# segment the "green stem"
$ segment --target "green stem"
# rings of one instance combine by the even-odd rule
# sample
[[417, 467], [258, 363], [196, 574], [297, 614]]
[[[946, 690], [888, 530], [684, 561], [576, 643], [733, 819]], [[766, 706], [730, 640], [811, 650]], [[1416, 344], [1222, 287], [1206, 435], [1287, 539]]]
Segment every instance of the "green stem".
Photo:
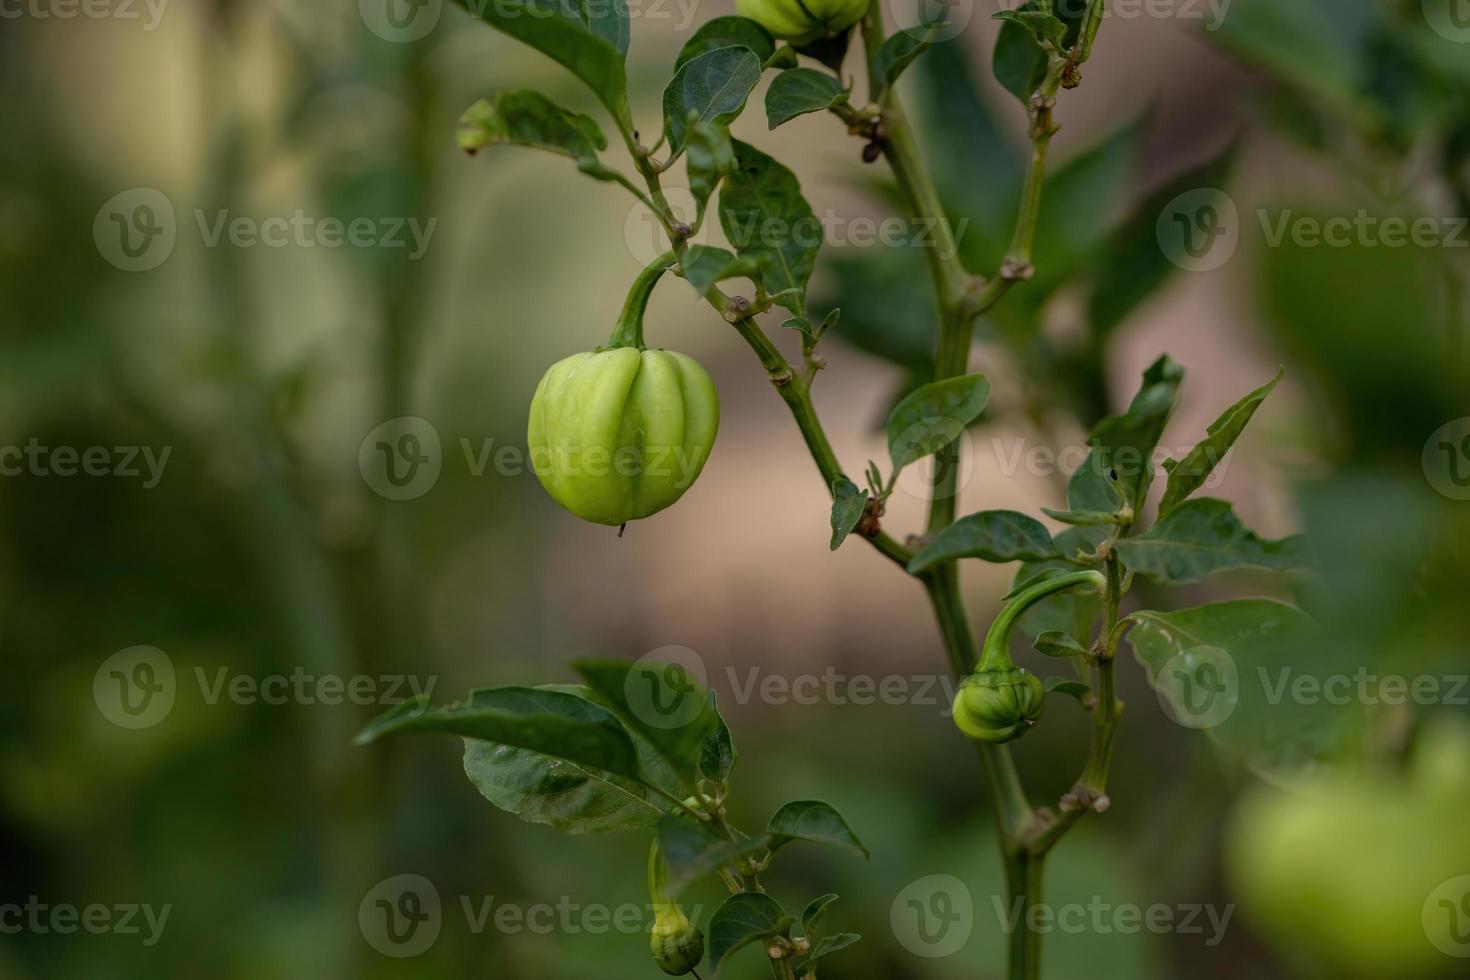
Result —
[[658, 257], [636, 277], [630, 289], [613, 333], [605, 347], [611, 349], [629, 347], [644, 350], [643, 325], [644, 315], [654, 287], [665, 272], [676, 264], [677, 259], [674, 252], [668, 251]]
[[1016, 915], [1015, 925], [1010, 935], [1008, 967], [1008, 980], [1038, 980], [1040, 973], [1042, 934], [1031, 928], [1032, 909], [1043, 904], [1043, 884], [1044, 856], [1022, 848], [1007, 856], [1006, 868], [1008, 889], [1011, 899], [1011, 914]]
[[1107, 586], [1107, 579], [1103, 573], [1092, 570], [1084, 570], [1050, 578], [1028, 587], [1004, 605], [990, 627], [982, 651], [978, 669], [992, 671], [1014, 668], [1009, 649], [1010, 635], [1015, 625], [1026, 610], [1043, 599], [1058, 592], [1085, 585], [1101, 590]]

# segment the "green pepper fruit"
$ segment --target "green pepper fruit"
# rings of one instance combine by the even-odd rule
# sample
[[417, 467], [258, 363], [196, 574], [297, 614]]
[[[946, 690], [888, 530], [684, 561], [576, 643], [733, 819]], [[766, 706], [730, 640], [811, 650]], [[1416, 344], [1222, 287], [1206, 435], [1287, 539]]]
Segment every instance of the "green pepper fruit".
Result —
[[1044, 708], [1045, 690], [1040, 678], [1020, 668], [998, 671], [981, 671], [967, 677], [960, 686], [953, 705], [953, 721], [962, 733], [973, 740], [999, 743], [1017, 738], [1040, 719]]
[[676, 902], [669, 900], [665, 892], [667, 873], [666, 861], [656, 838], [650, 846], [647, 868], [647, 884], [654, 911], [654, 921], [651, 929], [650, 948], [655, 963], [665, 974], [677, 976], [692, 972], [702, 960], [705, 943], [704, 934], [692, 924]]
[[998, 743], [1009, 741], [1022, 735], [1038, 721], [1044, 710], [1046, 687], [1037, 676], [1015, 666], [1009, 652], [1010, 636], [1015, 624], [1029, 607], [1055, 593], [1079, 587], [1102, 589], [1107, 579], [1102, 573], [1089, 570], [1054, 576], [1027, 587], [1001, 609], [987, 635], [976, 672], [963, 679], [953, 703], [953, 722], [963, 734], [975, 741]]
[[655, 281], [674, 261], [668, 253], [639, 275], [608, 347], [573, 355], [552, 365], [538, 385], [531, 404], [527, 435], [532, 465], [541, 484], [556, 502], [585, 521], [615, 526], [649, 516], [675, 503], [697, 479], [712, 449], [719, 425], [718, 395], [707, 372], [689, 356], [669, 351], [644, 349], [642, 338], [642, 316]]
[[676, 902], [656, 904], [650, 943], [652, 956], [657, 966], [666, 974], [676, 976], [687, 974], [694, 970], [702, 960], [705, 944], [704, 934], [691, 923]]
[[1453, 964], [1445, 952], [1465, 948], [1465, 887], [1443, 891], [1470, 867], [1470, 836], [1464, 832], [1465, 813], [1470, 810], [1470, 736], [1459, 722], [1426, 730], [1412, 769], [1406, 773], [1377, 767], [1317, 771], [1287, 786], [1259, 785], [1242, 798], [1230, 820], [1226, 841], [1226, 869], [1242, 910], [1263, 937], [1298, 964], [1301, 975], [1336, 975], [1378, 980], [1409, 980], [1447, 975]]
[[867, 9], [867, 0], [736, 0], [736, 10], [739, 15], [755, 21], [777, 38], [789, 41], [795, 45], [803, 45], [840, 33], [861, 20]]

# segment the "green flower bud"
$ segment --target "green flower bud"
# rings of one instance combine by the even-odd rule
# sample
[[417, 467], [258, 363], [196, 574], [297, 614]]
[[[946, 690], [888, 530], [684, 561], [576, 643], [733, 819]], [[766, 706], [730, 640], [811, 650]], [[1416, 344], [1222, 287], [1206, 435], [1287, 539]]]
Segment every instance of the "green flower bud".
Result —
[[650, 946], [654, 961], [665, 974], [676, 976], [687, 974], [695, 969], [703, 957], [705, 942], [703, 933], [692, 924], [676, 902], [656, 904], [654, 922], [651, 932]]
[[795, 45], [804, 45], [820, 39], [840, 33], [861, 20], [867, 8], [867, 0], [736, 0], [736, 10], [739, 15], [755, 21], [777, 38], [789, 41]]
[[1040, 678], [1020, 668], [1005, 670], [984, 670], [971, 675], [962, 682], [953, 704], [953, 719], [957, 728], [968, 737], [977, 741], [997, 743], [1009, 741], [1020, 736], [1041, 717], [1045, 703], [1045, 690]]

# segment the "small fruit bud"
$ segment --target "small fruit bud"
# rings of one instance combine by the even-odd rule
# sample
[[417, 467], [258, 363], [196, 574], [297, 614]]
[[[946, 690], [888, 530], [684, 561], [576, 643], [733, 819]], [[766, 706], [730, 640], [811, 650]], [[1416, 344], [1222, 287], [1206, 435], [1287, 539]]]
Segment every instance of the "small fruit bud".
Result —
[[956, 727], [969, 738], [977, 741], [997, 743], [1009, 741], [1022, 735], [1041, 717], [1045, 702], [1045, 689], [1039, 678], [1021, 668], [1011, 668], [1006, 670], [983, 670], [967, 677], [961, 685], [954, 701], [953, 718]]
[[676, 902], [657, 904], [650, 940], [651, 953], [656, 964], [664, 973], [673, 976], [688, 974], [696, 968], [703, 957], [705, 942], [703, 933], [692, 925]]

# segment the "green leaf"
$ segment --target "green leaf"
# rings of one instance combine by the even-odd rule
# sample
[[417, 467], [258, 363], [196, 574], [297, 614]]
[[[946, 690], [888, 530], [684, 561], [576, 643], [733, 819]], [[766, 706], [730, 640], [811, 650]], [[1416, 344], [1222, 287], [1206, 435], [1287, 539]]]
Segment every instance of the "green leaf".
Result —
[[699, 54], [680, 67], [664, 91], [663, 104], [665, 127], [671, 153], [674, 157], [683, 151], [690, 124], [691, 114], [697, 115], [700, 121], [727, 124], [739, 116], [750, 93], [758, 82], [762, 71], [760, 60], [753, 51], [743, 47], [721, 47]]
[[732, 954], [748, 944], [772, 938], [786, 932], [794, 921], [773, 898], [763, 893], [753, 892], [741, 892], [727, 898], [710, 918], [708, 929], [710, 962], [713, 970], [717, 972]]
[[709, 694], [710, 706], [714, 708], [719, 721], [717, 726], [706, 738], [701, 747], [699, 771], [703, 777], [720, 785], [727, 783], [732, 772], [738, 756], [731, 733], [723, 716], [719, 714], [715, 693], [712, 690]]
[[676, 71], [692, 59], [711, 50], [727, 47], [743, 47], [752, 51], [763, 64], [775, 54], [775, 43], [770, 34], [758, 23], [747, 18], [736, 16], [722, 16], [710, 20], [701, 25], [690, 40], [684, 44], [676, 60], [675, 67]]
[[696, 201], [697, 211], [696, 222], [701, 224], [708, 201], [723, 179], [737, 170], [738, 166], [728, 129], [725, 125], [700, 120], [691, 126], [687, 136], [687, 171], [690, 190]]
[[918, 459], [939, 451], [952, 442], [983, 412], [990, 392], [990, 383], [983, 374], [971, 374], [924, 385], [904, 398], [892, 411], [886, 425], [887, 440], [894, 474]]
[[764, 96], [769, 129], [773, 130], [783, 123], [803, 114], [825, 110], [847, 100], [847, 92], [838, 79], [829, 74], [805, 67], [797, 67], [782, 72], [775, 77]]
[[658, 825], [658, 840], [667, 865], [666, 894], [673, 899], [686, 887], [723, 867], [752, 856], [767, 849], [768, 841], [764, 835], [730, 841], [715, 836], [708, 826], [684, 814], [671, 813], [661, 819]]
[[1094, 284], [1089, 303], [1090, 327], [1096, 336], [1107, 336], [1178, 269], [1159, 244], [1157, 225], [1161, 213], [1182, 194], [1204, 188], [1223, 188], [1227, 183], [1235, 156], [1233, 142], [1228, 144], [1199, 166], [1179, 174], [1135, 206], [1130, 216], [1109, 238], [1099, 257], [1097, 270], [1091, 277]]
[[[531, 823], [545, 824], [567, 834], [591, 834], [650, 827], [665, 813], [667, 804], [638, 782], [531, 750], [467, 737], [463, 762], [468, 779], [490, 803]], [[557, 701], [551, 710], [569, 711], [573, 717], [597, 716], [576, 703]], [[547, 685], [540, 689], [566, 691], [586, 704], [586, 690], [572, 686]]]
[[631, 130], [632, 124], [627, 95], [627, 82], [622, 51], [614, 44], [591, 31], [579, 5], [569, 5], [558, 0], [500, 0], [490, 3], [479, 0], [456, 0], [470, 13], [504, 33], [537, 49], [568, 69], [585, 83], [621, 126]]
[[813, 969], [816, 961], [858, 943], [862, 937], [857, 933], [838, 933], [823, 937], [815, 942], [808, 953], [793, 964], [794, 971], [798, 977], [805, 975]]
[[1045, 630], [1035, 640], [1033, 645], [1037, 652], [1050, 657], [1073, 657], [1086, 655], [1086, 649], [1067, 633], [1059, 630]]
[[1002, 10], [992, 15], [993, 19], [999, 19], [1018, 26], [1039, 46], [1051, 45], [1059, 49], [1063, 44], [1067, 29], [1065, 24], [1053, 14], [1047, 11], [1023, 10]]
[[844, 477], [833, 482], [832, 489], [834, 499], [831, 512], [832, 533], [829, 550], [836, 551], [845, 539], [856, 527], [865, 512], [869, 496], [868, 490], [859, 490], [856, 485]]
[[770, 851], [774, 851], [792, 840], [802, 840], [841, 848], [866, 859], [870, 854], [838, 812], [828, 804], [820, 801], [793, 801], [782, 806], [770, 819], [765, 832], [770, 836]]
[[935, 39], [946, 25], [942, 20], [898, 31], [888, 37], [880, 48], [874, 63], [874, 74], [887, 85], [892, 85], [910, 64], [931, 47]]
[[595, 120], [587, 116], [570, 112], [556, 105], [538, 92], [527, 90], [499, 93], [492, 99], [481, 99], [469, 107], [460, 118], [456, 136], [461, 148], [472, 154], [490, 145], [507, 144], [538, 148], [559, 154], [576, 161], [579, 170], [601, 180], [614, 180], [616, 175], [600, 163], [596, 153], [607, 148], [607, 140]]
[[1199, 581], [1216, 571], [1245, 567], [1284, 571], [1307, 567], [1310, 561], [1304, 537], [1296, 536], [1276, 541], [1262, 540], [1241, 523], [1228, 502], [1211, 498], [1199, 498], [1180, 505], [1144, 534], [1118, 541], [1115, 546], [1120, 557], [1127, 567], [1160, 583], [1179, 584]]
[[630, 16], [626, 0], [574, 0], [582, 23], [589, 32], [610, 44], [625, 58], [629, 47], [630, 37]]
[[598, 697], [607, 704], [628, 729], [647, 741], [669, 765], [685, 785], [692, 788], [698, 780], [705, 742], [721, 723], [720, 717], [703, 687], [690, 678], [686, 670], [678, 663], [583, 660], [572, 663], [574, 668]]
[[734, 278], [752, 278], [758, 274], [758, 269], [751, 260], [738, 257], [724, 249], [713, 246], [692, 245], [686, 250], [681, 262], [682, 275], [702, 298], [715, 283]]
[[1115, 512], [1056, 510], [1044, 507], [1040, 509], [1044, 514], [1060, 522], [1075, 526], [1090, 527], [1112, 525], [1118, 523], [1118, 516]]
[[1019, 560], [1038, 561], [1059, 557], [1050, 533], [1041, 523], [1026, 515], [1015, 511], [995, 510], [975, 513], [964, 517], [938, 532], [931, 541], [907, 566], [910, 574], [918, 574], [940, 563], [954, 559], [971, 557], [999, 563]]
[[1091, 687], [1082, 681], [1060, 678], [1049, 678], [1045, 683], [1046, 693], [1061, 693], [1072, 697], [1085, 707], [1089, 707], [1088, 700], [1092, 693]]
[[1127, 505], [1136, 517], [1141, 511], [1154, 475], [1152, 454], [1177, 401], [1178, 390], [1183, 374], [1182, 368], [1165, 354], [1144, 372], [1141, 388], [1124, 414], [1103, 419], [1093, 430], [1089, 440], [1092, 451], [1069, 483], [1068, 502], [1069, 510], [1090, 511], [1116, 510], [1120, 502]]
[[805, 292], [823, 236], [822, 228], [802, 194], [797, 178], [788, 168], [746, 143], [734, 141], [738, 170], [726, 180], [720, 196], [720, 219], [725, 235], [741, 256], [753, 258], [759, 265], [762, 284], [769, 294], [786, 293], [775, 301], [797, 315], [805, 314]]
[[[1187, 727], [1206, 730], [1210, 738], [1261, 772], [1288, 772], [1329, 755], [1360, 718], [1362, 706], [1333, 703], [1336, 699], [1298, 700], [1285, 687], [1295, 677], [1309, 675], [1324, 662], [1324, 638], [1315, 621], [1294, 606], [1267, 599], [1242, 599], [1213, 603], [1174, 612], [1138, 612], [1129, 617], [1133, 625], [1126, 638], [1152, 684], [1176, 720]], [[1347, 666], [1335, 662], [1328, 668], [1335, 673]]]
[[1167, 486], [1159, 507], [1160, 517], [1165, 517], [1204, 483], [1207, 477], [1224, 458], [1262, 403], [1280, 381], [1284, 370], [1278, 369], [1277, 375], [1266, 384], [1250, 392], [1231, 406], [1207, 428], [1206, 438], [1192, 449], [1182, 460], [1166, 460], [1164, 466], [1168, 474]]
[[387, 734], [410, 732], [441, 732], [523, 748], [642, 782], [643, 778], [633, 741], [616, 716], [600, 706], [561, 690], [510, 686], [473, 691], [467, 702], [436, 709], [423, 697], [411, 699], [380, 716], [363, 729], [356, 738], [356, 744], [367, 744]]
[[839, 898], [838, 894], [829, 893], [812, 900], [806, 907], [801, 916], [801, 920], [804, 933], [809, 937], [827, 907]]
[[1076, 42], [1087, 4], [1079, 2], [1064, 3], [1058, 11], [1050, 4], [1029, 0], [1014, 11], [1005, 11], [1005, 21], [997, 37], [992, 66], [995, 77], [1009, 91], [1025, 104], [1044, 80], [1047, 68], [1048, 54], [1037, 41], [1037, 31], [1048, 37], [1052, 28], [1042, 25], [1043, 21], [1034, 15], [1045, 15], [1045, 10], [1052, 9], [1064, 32], [1060, 40], [1061, 47], [1069, 47]]

